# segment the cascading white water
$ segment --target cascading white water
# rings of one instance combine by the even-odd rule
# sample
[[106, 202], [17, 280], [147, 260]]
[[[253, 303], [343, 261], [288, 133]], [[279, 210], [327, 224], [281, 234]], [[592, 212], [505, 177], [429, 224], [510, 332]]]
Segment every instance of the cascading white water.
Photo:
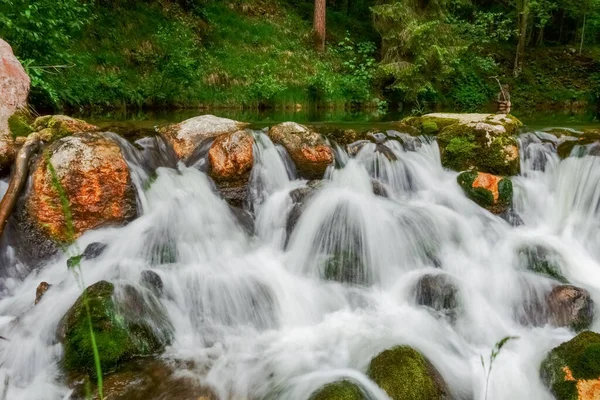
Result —
[[[212, 386], [223, 399], [276, 399], [305, 400], [323, 384], [343, 378], [357, 382], [373, 400], [388, 399], [364, 374], [372, 357], [393, 345], [408, 344], [424, 354], [438, 369], [457, 399], [484, 399], [485, 374], [479, 357], [487, 358], [493, 345], [504, 336], [516, 336], [495, 360], [487, 399], [552, 399], [539, 378], [539, 365], [548, 350], [575, 335], [565, 328], [528, 325], [522, 321], [523, 304], [550, 291], [550, 279], [523, 270], [516, 250], [525, 243], [542, 244], [556, 251], [563, 261], [563, 274], [571, 283], [589, 290], [597, 304], [600, 300], [600, 158], [588, 156], [560, 161], [554, 151], [540, 140], [541, 134], [522, 138], [522, 175], [515, 179], [515, 209], [525, 223], [516, 227], [480, 208], [464, 196], [456, 181], [457, 173], [442, 169], [436, 142], [421, 138], [410, 152], [396, 142], [387, 142], [392, 161], [373, 144], [366, 144], [353, 159], [344, 159], [340, 169], [331, 169], [318, 191], [306, 199], [303, 211], [289, 239], [285, 230], [293, 205], [289, 193], [308, 184], [295, 178], [286, 155], [261, 132], [255, 132], [255, 165], [251, 180], [251, 208], [256, 216], [255, 235], [249, 235], [237, 222], [229, 206], [217, 196], [207, 175], [194, 168], [159, 168], [156, 180], [146, 190], [137, 182], [143, 214], [127, 226], [87, 232], [74, 247], [81, 249], [95, 241], [109, 245], [99, 258], [82, 262], [82, 275], [87, 286], [100, 280], [137, 285], [142, 271], [151, 269], [164, 281], [163, 302], [176, 334], [163, 357], [195, 362], [197, 380]], [[69, 391], [60, 380], [61, 345], [56, 342], [57, 325], [82, 291], [71, 272], [66, 268], [67, 254], [20, 280], [4, 278], [0, 303], [0, 335], [9, 340], [0, 340], [0, 388], [5, 381], [8, 399], [60, 399], [69, 397]], [[422, 275], [446, 273], [457, 282], [460, 309], [453, 321], [415, 303], [414, 286]], [[134, 147], [122, 144], [136, 179], [144, 179], [143, 156]], [[33, 306], [35, 288], [43, 280], [53, 285], [38, 305]], [[339, 261], [357, 266], [349, 275], [330, 265]], [[385, 186], [388, 197], [374, 195], [372, 178]]]

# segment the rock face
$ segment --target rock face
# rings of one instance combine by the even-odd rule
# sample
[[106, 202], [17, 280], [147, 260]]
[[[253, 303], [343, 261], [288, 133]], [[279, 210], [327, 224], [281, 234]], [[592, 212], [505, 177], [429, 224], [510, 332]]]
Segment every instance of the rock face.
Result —
[[406, 119], [403, 123], [415, 127], [423, 134], [437, 134], [442, 160], [444, 167], [458, 171], [475, 170], [496, 175], [509, 176], [517, 175], [520, 171], [519, 148], [515, 134], [522, 123], [512, 116], [500, 114], [429, 114], [422, 117], [413, 117]]
[[188, 160], [192, 155], [197, 147], [201, 145], [204, 141], [212, 139], [222, 134], [235, 132], [245, 128], [249, 124], [210, 115], [204, 115], [189, 119], [177, 124], [173, 124], [158, 128], [158, 132], [165, 141], [171, 145], [178, 158], [184, 161]]
[[542, 363], [540, 371], [542, 379], [547, 386], [558, 400], [594, 400], [600, 398], [600, 335], [593, 332], [587, 331], [581, 333], [570, 341], [564, 343], [550, 351]]
[[[112, 283], [101, 281], [85, 289], [103, 374], [114, 371], [121, 363], [134, 357], [151, 355], [161, 351], [170, 341], [172, 336], [172, 328], [159, 302], [154, 298], [138, 291], [129, 285], [125, 287], [118, 302], [115, 296], [115, 287]], [[59, 336], [64, 346], [63, 365], [67, 372], [87, 372], [93, 376], [95, 370], [93, 354], [89, 334], [89, 325], [82, 295], [65, 315], [59, 328]]]
[[49, 115], [45, 116], [39, 117], [33, 122], [32, 127], [33, 130], [39, 132], [43, 141], [50, 142], [70, 135], [74, 135], [80, 133], [94, 132], [99, 130], [99, 128], [82, 120], [73, 118], [63, 115]]
[[223, 197], [236, 205], [242, 205], [246, 198], [248, 182], [254, 161], [253, 154], [253, 148], [254, 140], [252, 134], [248, 131], [244, 130], [240, 130], [235, 132], [223, 134], [217, 137], [211, 146], [208, 153], [210, 168], [210, 175], [216, 183]]
[[[20, 245], [24, 245], [31, 259], [42, 259], [53, 253], [57, 244], [68, 242], [78, 237], [88, 230], [111, 225], [122, 225], [136, 217], [137, 213], [136, 196], [127, 165], [117, 143], [99, 134], [88, 133], [64, 138], [53, 143], [38, 159], [30, 175], [31, 184], [26, 193], [19, 201], [15, 214], [16, 222], [15, 227], [20, 237]], [[62, 203], [63, 199], [68, 201], [71, 216], [72, 232], [69, 231]], [[50, 165], [52, 166], [61, 188], [55, 183]]]
[[287, 151], [294, 162], [299, 173], [303, 177], [309, 179], [321, 179], [329, 165], [333, 163], [334, 159], [334, 155], [332, 150], [320, 134], [310, 130], [305, 126], [292, 122], [287, 122], [274, 126], [269, 130], [268, 134], [271, 140], [276, 144], [282, 145]]
[[397, 346], [381, 353], [371, 360], [367, 374], [377, 385], [383, 389], [392, 400], [403, 400], [407, 399], [418, 400], [433, 400], [450, 398], [447, 386], [436, 369], [417, 351], [407, 346]]
[[355, 384], [347, 380], [341, 380], [323, 386], [323, 387], [311, 395], [310, 400], [367, 400], [360, 388]]
[[459, 305], [458, 290], [457, 286], [454, 281], [449, 275], [442, 274], [436, 275], [425, 275], [420, 278], [415, 287], [415, 300], [417, 304], [425, 306], [446, 315], [452, 319], [456, 317], [456, 311]]
[[30, 79], [21, 65], [14, 55], [12, 49], [8, 43], [1, 39], [0, 40], [0, 135], [7, 135], [9, 130], [8, 120], [17, 110], [24, 109], [27, 105], [27, 98], [29, 93], [30, 83]]
[[467, 171], [460, 174], [457, 178], [459, 184], [468, 198], [495, 214], [501, 214], [507, 211], [512, 201], [513, 189], [512, 182], [510, 179], [475, 171]]
[[594, 314], [594, 304], [588, 291], [571, 285], [560, 285], [554, 287], [547, 297], [547, 302], [549, 313], [549, 320], [553, 325], [561, 327], [568, 327], [576, 331], [579, 331], [587, 328], [591, 325]]

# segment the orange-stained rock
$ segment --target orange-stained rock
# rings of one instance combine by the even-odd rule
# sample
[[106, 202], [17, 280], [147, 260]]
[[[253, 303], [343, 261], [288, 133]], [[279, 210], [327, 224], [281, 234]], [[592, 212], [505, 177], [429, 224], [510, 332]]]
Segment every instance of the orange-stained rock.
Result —
[[216, 181], [236, 181], [241, 179], [247, 181], [248, 177], [253, 165], [254, 160], [253, 155], [253, 148], [254, 140], [251, 133], [244, 130], [223, 134], [217, 137], [211, 146], [208, 154], [209, 158], [211, 175]]
[[486, 173], [482, 173], [480, 172], [477, 176], [473, 182], [472, 187], [475, 188], [482, 188], [488, 190], [493, 194], [494, 202], [498, 202], [499, 196], [498, 183], [504, 178]]
[[197, 147], [206, 141], [226, 133], [232, 133], [245, 128], [248, 124], [224, 118], [217, 117], [212, 115], [203, 115], [186, 120], [180, 123], [163, 126], [156, 129], [162, 138], [172, 147], [177, 157], [183, 161], [187, 161], [189, 157], [193, 154]]
[[0, 137], [0, 177], [6, 176], [10, 173], [11, 167], [22, 144], [15, 140], [11, 136], [5, 135]]
[[572, 372], [568, 366], [564, 366], [563, 371], [565, 375], [565, 381], [577, 382], [576, 383], [577, 392], [578, 396], [578, 400], [595, 400], [600, 399], [600, 376], [598, 379], [584, 380], [578, 380], [574, 378]]
[[8, 119], [18, 110], [25, 108], [27, 105], [27, 98], [29, 93], [30, 83], [30, 79], [24, 69], [15, 56], [10, 45], [0, 38], [0, 135], [8, 134]]
[[318, 179], [322, 178], [328, 166], [332, 164], [334, 160], [334, 154], [332, 150], [320, 134], [310, 130], [305, 126], [292, 122], [287, 122], [274, 126], [270, 129], [268, 135], [274, 143], [282, 145], [287, 151], [294, 162], [299, 173], [303, 177], [311, 179]]

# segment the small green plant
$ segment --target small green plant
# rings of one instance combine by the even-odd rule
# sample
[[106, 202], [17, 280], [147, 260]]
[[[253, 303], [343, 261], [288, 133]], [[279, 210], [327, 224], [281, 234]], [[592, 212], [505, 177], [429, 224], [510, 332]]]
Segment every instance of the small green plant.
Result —
[[487, 400], [488, 393], [489, 381], [491, 375], [493, 364], [495, 360], [500, 353], [502, 348], [511, 340], [519, 339], [517, 336], [507, 336], [502, 339], [496, 343], [490, 354], [487, 366], [483, 356], [481, 354], [481, 363], [483, 368], [486, 373], [485, 396], [485, 400]]
[[[67, 264], [68, 268], [72, 271], [82, 291], [82, 297], [88, 320], [90, 340], [93, 351], [96, 376], [97, 376], [97, 387], [99, 400], [103, 400], [103, 379], [99, 353], [94, 332], [89, 304], [86, 294], [86, 288], [81, 270], [81, 256], [78, 247], [67, 249], [66, 246], [74, 242], [75, 238], [73, 220], [68, 197], [59, 179], [55, 169], [51, 162], [49, 152], [45, 153], [47, 167], [51, 177], [51, 185], [57, 193], [59, 197], [63, 214], [65, 221], [67, 236], [67, 242], [64, 251], [68, 254], [75, 252], [68, 260]], [[89, 388], [87, 386], [88, 398], [91, 398]]]

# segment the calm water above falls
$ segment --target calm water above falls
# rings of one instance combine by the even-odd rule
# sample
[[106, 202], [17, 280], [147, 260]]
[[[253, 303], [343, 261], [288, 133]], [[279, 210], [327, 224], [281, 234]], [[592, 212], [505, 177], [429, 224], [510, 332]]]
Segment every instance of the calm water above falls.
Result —
[[[102, 256], [81, 264], [86, 285], [101, 280], [137, 284], [141, 271], [151, 268], [162, 277], [165, 292], [162, 301], [175, 328], [175, 339], [163, 357], [194, 362], [193, 373], [225, 398], [248, 399], [275, 398], [305, 400], [322, 385], [345, 376], [359, 383], [372, 399], [388, 399], [364, 374], [372, 357], [396, 344], [408, 344], [423, 353], [439, 370], [456, 399], [484, 399], [485, 374], [480, 361], [500, 339], [508, 335], [520, 337], [509, 343], [495, 360], [487, 399], [552, 399], [539, 378], [539, 364], [549, 349], [575, 336], [569, 329], [523, 324], [523, 305], [530, 297], [543, 297], [551, 288], [552, 280], [525, 271], [519, 262], [518, 249], [525, 244], [542, 245], [555, 250], [563, 261], [563, 274], [572, 284], [588, 289], [597, 305], [600, 299], [600, 158], [587, 156], [560, 161], [556, 154], [529, 136], [522, 138], [522, 174], [515, 179], [514, 207], [525, 225], [514, 227], [468, 200], [456, 182], [457, 173], [442, 169], [436, 142], [419, 138], [413, 151], [405, 151], [397, 142], [387, 143], [398, 160], [390, 162], [369, 143], [353, 159], [338, 148], [338, 169], [329, 168], [324, 186], [311, 198], [289, 238], [285, 227], [293, 204], [288, 193], [307, 184], [295, 178], [286, 153], [257, 130], [250, 207], [257, 216], [253, 235], [240, 226], [227, 204], [216, 195], [206, 174], [195, 168], [158, 169], [158, 177], [147, 191], [138, 184], [143, 215], [125, 227], [88, 232], [76, 244], [80, 250], [93, 241], [109, 244]], [[54, 341], [59, 321], [81, 293], [74, 277], [66, 267], [66, 255], [22, 280], [4, 279], [0, 304], [0, 334], [11, 341], [0, 341], [0, 382], [9, 381], [7, 399], [68, 399], [70, 390], [58, 381], [61, 346]], [[415, 303], [414, 287], [421, 275], [447, 273], [457, 281], [460, 306], [454, 318], [445, 317]], [[353, 258], [360, 267], [350, 279], [363, 284], [351, 285], [324, 279], [327, 256], [337, 252]], [[134, 177], [140, 184], [150, 173], [140, 166], [144, 153], [124, 144]], [[157, 265], [149, 261], [154, 253], [167, 245], [176, 253], [177, 263]], [[57, 285], [61, 290], [50, 290], [39, 305], [33, 307], [33, 295], [41, 280]], [[374, 195], [370, 178], [377, 178], [387, 186], [388, 198]], [[598, 320], [591, 329], [600, 331]]]

